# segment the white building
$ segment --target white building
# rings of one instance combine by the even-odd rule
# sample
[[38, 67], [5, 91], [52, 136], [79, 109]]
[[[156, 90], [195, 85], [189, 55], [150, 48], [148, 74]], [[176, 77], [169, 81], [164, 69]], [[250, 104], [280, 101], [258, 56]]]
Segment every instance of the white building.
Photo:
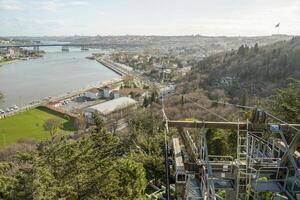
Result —
[[94, 99], [99, 99], [102, 95], [100, 90], [96, 88], [93, 88], [89, 90], [84, 93], [84, 96], [91, 99], [96, 100]]
[[84, 115], [88, 122], [91, 123], [93, 122], [93, 117], [97, 114], [101, 116], [102, 116], [105, 121], [116, 113], [122, 115], [120, 116], [125, 116], [128, 112], [128, 111], [132, 109], [136, 109], [137, 105], [137, 101], [127, 97], [121, 97], [95, 105], [90, 107], [85, 110]]

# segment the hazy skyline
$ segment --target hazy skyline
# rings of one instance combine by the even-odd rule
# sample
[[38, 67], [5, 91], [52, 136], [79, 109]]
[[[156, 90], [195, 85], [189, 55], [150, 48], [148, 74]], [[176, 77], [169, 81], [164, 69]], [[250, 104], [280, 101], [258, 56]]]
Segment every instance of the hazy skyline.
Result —
[[283, 34], [300, 35], [300, 0], [185, 0], [93, 0], [0, 0], [0, 36], [42, 36], [47, 35], [51, 36], [68, 35], [177, 35], [188, 35], [197, 34], [215, 36], [219, 35], [232, 36], [249, 36], [277, 34], [276, 24], [280, 22], [279, 34]]

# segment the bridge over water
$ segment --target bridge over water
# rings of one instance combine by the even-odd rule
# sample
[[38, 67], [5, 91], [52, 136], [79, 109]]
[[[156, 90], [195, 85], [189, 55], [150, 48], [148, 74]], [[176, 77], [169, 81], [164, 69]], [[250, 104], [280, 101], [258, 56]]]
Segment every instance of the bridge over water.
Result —
[[0, 45], [0, 48], [7, 48], [5, 49], [14, 48], [18, 48], [31, 47], [35, 50], [38, 51], [40, 47], [54, 47], [61, 46], [63, 51], [68, 51], [69, 49], [69, 47], [80, 47], [82, 51], [83, 50], [88, 50], [89, 47], [107, 47], [108, 45], [109, 44], [91, 43], [59, 43], [49, 44], [38, 43], [34, 44], [30, 44], [12, 45]]
[[30, 44], [12, 45], [0, 45], [0, 49], [7, 48], [5, 49], [13, 48], [17, 48], [32, 47], [33, 49], [38, 51], [40, 47], [54, 47], [61, 46], [63, 51], [69, 49], [69, 47], [80, 47], [82, 51], [83, 50], [88, 50], [88, 48], [92, 48], [99, 47], [103, 48], [116, 47], [134, 47], [139, 46], [135, 44], [119, 43], [121, 44], [111, 43], [57, 43], [49, 44], [37, 43], [33, 43], [35, 44]]

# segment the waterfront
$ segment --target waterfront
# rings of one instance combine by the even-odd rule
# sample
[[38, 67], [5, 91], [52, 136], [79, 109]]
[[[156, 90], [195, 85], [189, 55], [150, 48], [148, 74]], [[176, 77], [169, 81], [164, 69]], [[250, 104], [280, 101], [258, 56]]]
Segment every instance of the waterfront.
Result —
[[4, 94], [4, 101], [0, 101], [0, 109], [6, 109], [6, 108], [16, 104], [20, 107], [27, 105], [34, 101], [38, 101], [51, 96], [53, 97], [62, 95], [79, 90], [119, 77], [119, 75], [105, 67], [97, 61], [86, 59], [86, 56], [91, 55], [91, 51], [82, 52], [77, 49], [71, 49], [70, 52], [62, 52], [58, 49], [48, 48], [50, 49], [45, 49], [47, 52], [44, 57], [25, 61], [16, 62], [4, 65], [0, 69], [0, 89]]

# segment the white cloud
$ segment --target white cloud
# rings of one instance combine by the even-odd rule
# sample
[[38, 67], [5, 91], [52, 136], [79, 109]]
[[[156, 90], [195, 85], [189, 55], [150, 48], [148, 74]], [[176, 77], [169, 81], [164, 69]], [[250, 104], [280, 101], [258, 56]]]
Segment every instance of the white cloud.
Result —
[[0, 10], [15, 11], [19, 11], [24, 9], [24, 8], [23, 4], [18, 1], [14, 0], [10, 0], [4, 1], [0, 0]]
[[68, 7], [89, 5], [87, 1], [79, 0], [75, 1], [69, 0], [22, 0], [0, 0], [0, 10], [15, 11], [23, 11], [27, 9], [42, 10], [48, 11], [51, 12], [55, 12]]
[[89, 4], [85, 1], [72, 1], [54, 0], [45, 0], [47, 1], [42, 1], [36, 2], [35, 1], [36, 9], [40, 9], [48, 11], [53, 12], [69, 7], [78, 6], [88, 5]]

